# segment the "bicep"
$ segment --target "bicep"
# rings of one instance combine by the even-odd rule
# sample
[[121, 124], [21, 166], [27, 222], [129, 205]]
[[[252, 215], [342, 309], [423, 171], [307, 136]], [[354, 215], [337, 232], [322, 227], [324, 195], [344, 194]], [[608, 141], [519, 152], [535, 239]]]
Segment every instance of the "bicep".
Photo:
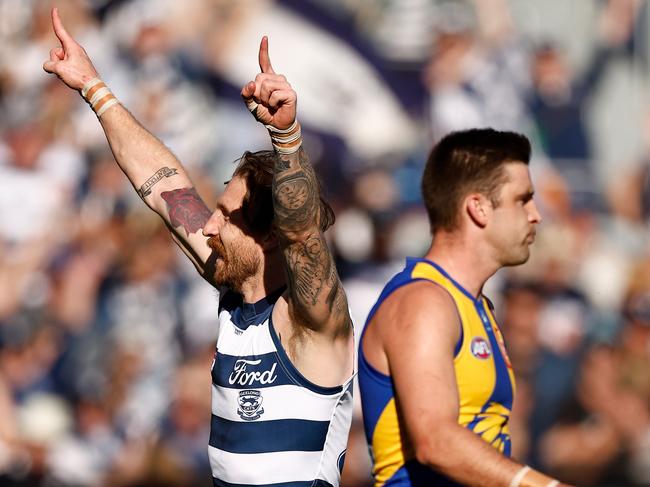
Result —
[[342, 326], [350, 326], [350, 321], [346, 297], [337, 272], [334, 261], [322, 232], [317, 232], [307, 236], [303, 239], [288, 243], [283, 250], [288, 281], [291, 311], [299, 321], [308, 327], [319, 330], [330, 327], [332, 332], [338, 332]]
[[454, 352], [455, 344], [459, 337], [459, 319], [454, 305], [451, 299], [444, 291], [432, 287], [431, 283], [420, 283], [410, 290], [406, 289], [399, 302], [399, 311], [396, 315], [394, 321], [399, 320], [399, 327], [391, 327], [391, 336], [387, 338], [385, 347], [388, 363], [395, 386], [400, 410], [404, 419], [408, 434], [415, 448], [420, 441], [428, 441], [431, 430], [440, 428], [442, 424], [457, 424], [459, 404], [454, 365]]
[[206, 263], [210, 257], [211, 251], [207, 244], [207, 238], [203, 234], [203, 229], [212, 214], [197, 192], [195, 188], [191, 187], [171, 188], [157, 192], [149, 196], [153, 200], [150, 204], [163, 219], [170, 230], [174, 240], [197, 268], [204, 275]]

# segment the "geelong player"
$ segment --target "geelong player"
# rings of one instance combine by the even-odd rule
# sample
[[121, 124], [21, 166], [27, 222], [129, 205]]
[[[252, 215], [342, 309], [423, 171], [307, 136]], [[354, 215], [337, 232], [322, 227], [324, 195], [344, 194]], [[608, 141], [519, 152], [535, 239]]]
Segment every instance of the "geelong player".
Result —
[[267, 38], [262, 39], [259, 54], [260, 73], [241, 90], [250, 113], [268, 129], [275, 150], [244, 154], [213, 211], [207, 209], [179, 161], [120, 104], [99, 76], [85, 50], [65, 31], [56, 9], [52, 10], [52, 23], [62, 47], [52, 49], [43, 69], [58, 76], [67, 86], [80, 92], [97, 115], [116, 160], [146, 204], [163, 218], [175, 240], [205, 278], [220, 290], [218, 344], [212, 371], [212, 419], [209, 452], [215, 486], [251, 485], [338, 486], [352, 413], [351, 384], [354, 344], [347, 302], [323, 233], [334, 221], [332, 209], [320, 197], [318, 180], [301, 143], [300, 126], [296, 120], [296, 95], [284, 76], [275, 74], [269, 60]]

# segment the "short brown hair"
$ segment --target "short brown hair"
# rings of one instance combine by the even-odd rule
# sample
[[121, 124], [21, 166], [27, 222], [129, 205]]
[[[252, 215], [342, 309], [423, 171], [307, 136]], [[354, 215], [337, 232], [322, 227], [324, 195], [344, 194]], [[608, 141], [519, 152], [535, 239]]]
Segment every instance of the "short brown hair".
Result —
[[[266, 235], [271, 229], [274, 217], [272, 190], [273, 172], [277, 159], [274, 151], [265, 150], [254, 152], [246, 151], [239, 160], [232, 177], [242, 177], [246, 182], [247, 192], [244, 198], [242, 209], [244, 221], [254, 235]], [[320, 207], [319, 222], [320, 228], [323, 232], [335, 222], [335, 216], [331, 207], [322, 197], [319, 186]]]
[[489, 198], [494, 204], [498, 206], [498, 193], [505, 180], [504, 165], [509, 162], [520, 162], [528, 164], [530, 160], [531, 148], [528, 138], [521, 134], [485, 128], [454, 132], [447, 135], [434, 146], [427, 161], [422, 180], [422, 193], [425, 206], [428, 213], [432, 235], [439, 230], [453, 231], [458, 225], [458, 216], [462, 200], [471, 192], [478, 192]]

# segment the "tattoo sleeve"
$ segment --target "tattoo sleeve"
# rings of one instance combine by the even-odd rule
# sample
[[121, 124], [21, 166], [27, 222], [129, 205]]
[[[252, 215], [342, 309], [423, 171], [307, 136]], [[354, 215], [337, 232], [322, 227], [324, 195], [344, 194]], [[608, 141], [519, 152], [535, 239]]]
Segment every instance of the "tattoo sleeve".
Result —
[[320, 200], [319, 187], [316, 175], [304, 149], [300, 148], [296, 154], [277, 154], [278, 159], [274, 168], [273, 191], [274, 210], [276, 226], [287, 242], [283, 250], [284, 254], [290, 293], [296, 305], [307, 317], [309, 322], [317, 326], [333, 319], [335, 323], [349, 323], [346, 297], [340, 282], [334, 262], [319, 224], [320, 214]]
[[162, 192], [161, 195], [167, 205], [170, 223], [173, 228], [177, 228], [182, 227], [185, 231], [187, 236], [200, 230], [204, 227], [211, 215], [210, 211], [198, 194], [195, 188], [183, 188]]
[[307, 231], [310, 227], [318, 228], [320, 198], [318, 185], [315, 173], [302, 146], [297, 153], [289, 155], [277, 154], [278, 160], [275, 166], [273, 184], [274, 209], [276, 224], [280, 230], [289, 233]]

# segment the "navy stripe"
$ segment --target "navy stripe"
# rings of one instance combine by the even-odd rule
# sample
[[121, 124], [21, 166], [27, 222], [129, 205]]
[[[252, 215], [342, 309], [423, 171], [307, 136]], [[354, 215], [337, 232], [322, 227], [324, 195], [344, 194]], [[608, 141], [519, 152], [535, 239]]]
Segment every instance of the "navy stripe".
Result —
[[271, 314], [273, 306], [285, 290], [287, 286], [284, 286], [274, 291], [267, 296], [254, 303], [248, 303], [244, 302], [242, 296], [232, 291], [228, 291], [224, 296], [219, 305], [219, 313], [223, 310], [227, 311], [231, 314], [230, 319], [237, 327], [243, 330], [247, 329], [249, 326], [262, 324]]
[[291, 451], [309, 451], [313, 452], [323, 450], [330, 422], [326, 421], [313, 421], [297, 419], [289, 419], [266, 421], [252, 421], [236, 422], [212, 415], [211, 423], [210, 446], [232, 453], [245, 454]]
[[212, 380], [215, 385], [226, 388], [246, 389], [251, 388], [260, 389], [282, 385], [293, 385], [297, 383], [286, 372], [280, 363], [276, 352], [257, 355], [232, 356], [218, 352], [212, 372]]
[[488, 336], [492, 350], [493, 362], [495, 367], [496, 379], [496, 383], [494, 389], [483, 410], [484, 411], [488, 408], [490, 404], [495, 402], [505, 407], [511, 411], [514, 397], [514, 393], [507, 366], [494, 332], [483, 303], [476, 302], [475, 307]]
[[302, 386], [315, 393], [325, 395], [334, 395], [343, 391], [343, 385], [330, 387], [320, 386], [310, 381], [302, 375], [294, 365], [286, 353], [278, 336], [274, 329], [272, 318], [269, 318], [269, 329], [273, 342], [276, 347], [278, 356], [285, 372], [288, 375], [293, 379], [293, 382]]
[[213, 486], [216, 487], [334, 487], [327, 482], [321, 480], [311, 481], [304, 481], [286, 482], [270, 484], [235, 484], [227, 482], [214, 478], [213, 479]]
[[242, 296], [232, 291], [228, 290], [223, 295], [219, 303], [219, 312], [225, 310], [231, 312], [236, 308], [241, 306], [243, 301]]

